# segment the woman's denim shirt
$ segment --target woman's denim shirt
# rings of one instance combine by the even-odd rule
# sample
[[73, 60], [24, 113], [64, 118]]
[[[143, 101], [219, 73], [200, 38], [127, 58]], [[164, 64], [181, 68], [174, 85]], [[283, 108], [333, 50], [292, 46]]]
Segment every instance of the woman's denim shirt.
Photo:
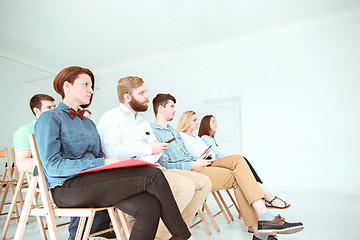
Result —
[[100, 137], [97, 131], [96, 126], [93, 121], [85, 117], [81, 120], [77, 115], [72, 120], [69, 115], [69, 107], [61, 102], [56, 108], [42, 113], [35, 125], [35, 136], [41, 161], [43, 165], [45, 175], [48, 187], [53, 188], [57, 186], [61, 186], [66, 180], [76, 176], [76, 173], [87, 169], [104, 165], [104, 156], [102, 150]]
[[214, 138], [207, 135], [203, 135], [201, 138], [205, 144], [209, 147], [211, 144], [212, 148], [211, 149], [215, 155], [217, 160], [218, 159], [227, 156], [227, 155], [220, 150], [216, 143]]

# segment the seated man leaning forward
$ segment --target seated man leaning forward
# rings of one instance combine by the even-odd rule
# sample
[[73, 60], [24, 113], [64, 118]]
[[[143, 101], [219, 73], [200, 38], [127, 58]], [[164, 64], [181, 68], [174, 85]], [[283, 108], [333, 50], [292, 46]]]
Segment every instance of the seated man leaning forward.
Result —
[[226, 158], [214, 159], [207, 160], [207, 155], [197, 156], [191, 155], [186, 148], [183, 139], [178, 131], [177, 131], [168, 123], [174, 119], [176, 98], [169, 94], [159, 94], [152, 100], [156, 118], [156, 124], [151, 125], [158, 140], [159, 141], [175, 137], [175, 141], [164, 151], [159, 161], [161, 165], [167, 168], [174, 168], [197, 172], [208, 176], [212, 182], [212, 191], [233, 188], [237, 202], [241, 211], [244, 221], [247, 226], [251, 226], [254, 231], [253, 240], [274, 239], [273, 234], [288, 234], [297, 232], [303, 229], [302, 223], [288, 223], [279, 215], [275, 217], [272, 213], [267, 210], [264, 200], [264, 196], [251, 171], [245, 160], [241, 157], [234, 159], [230, 157]]
[[[157, 164], [159, 158], [164, 150], [170, 143], [166, 143], [170, 138], [161, 143], [157, 141], [150, 124], [137, 113], [144, 112], [148, 109], [149, 95], [142, 79], [138, 77], [127, 77], [119, 79], [117, 87], [118, 97], [120, 102], [119, 106], [104, 113], [100, 120], [98, 127], [105, 153], [108, 158], [122, 158], [120, 159], [135, 157], [150, 163]], [[188, 171], [173, 169], [169, 170], [163, 169], [165, 177], [168, 181], [185, 223], [189, 225], [196, 213], [200, 208], [210, 192], [211, 186], [211, 181], [206, 175]], [[170, 234], [161, 220], [155, 239], [169, 239]]]

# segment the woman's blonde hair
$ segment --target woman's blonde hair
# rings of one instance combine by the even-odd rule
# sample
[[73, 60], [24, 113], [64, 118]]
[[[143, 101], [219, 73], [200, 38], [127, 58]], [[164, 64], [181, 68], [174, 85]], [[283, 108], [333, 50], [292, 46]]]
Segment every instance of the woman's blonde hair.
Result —
[[181, 116], [177, 127], [177, 131], [180, 132], [184, 132], [188, 129], [190, 125], [191, 117], [195, 114], [197, 114], [193, 111], [185, 111]]

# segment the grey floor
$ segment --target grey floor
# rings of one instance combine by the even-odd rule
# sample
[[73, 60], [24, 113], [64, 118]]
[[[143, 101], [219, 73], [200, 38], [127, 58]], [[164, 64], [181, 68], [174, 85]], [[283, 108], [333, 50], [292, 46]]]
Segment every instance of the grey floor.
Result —
[[[278, 239], [290, 240], [295, 239], [300, 240], [325, 239], [329, 240], [350, 239], [360, 239], [360, 224], [356, 216], [360, 216], [360, 195], [323, 193], [278, 191], [276, 194], [284, 199], [289, 201], [292, 205], [289, 209], [283, 210], [271, 210], [272, 213], [277, 214], [279, 213], [289, 221], [302, 221], [305, 227], [303, 231], [290, 235], [278, 235]], [[196, 240], [243, 239], [252, 239], [252, 235], [248, 233], [242, 219], [236, 219], [229, 224], [225, 221], [224, 217], [220, 215], [215, 218], [220, 228], [220, 233], [216, 232], [206, 214], [204, 214], [210, 227], [212, 234], [208, 235], [201, 224], [191, 229]], [[36, 220], [32, 218], [26, 228], [24, 239], [40, 239]], [[16, 223], [12, 222], [6, 239], [13, 239], [16, 229]], [[68, 234], [66, 226], [59, 228], [60, 239], [67, 239]], [[218, 209], [216, 203], [210, 196], [208, 202], [210, 209], [214, 212]], [[1, 216], [0, 221], [0, 228], [2, 232], [5, 220], [5, 216]], [[237, 214], [235, 209], [231, 207], [231, 211], [235, 217]], [[64, 221], [67, 220], [63, 218], [58, 221]], [[225, 197], [226, 193], [221, 194]]]

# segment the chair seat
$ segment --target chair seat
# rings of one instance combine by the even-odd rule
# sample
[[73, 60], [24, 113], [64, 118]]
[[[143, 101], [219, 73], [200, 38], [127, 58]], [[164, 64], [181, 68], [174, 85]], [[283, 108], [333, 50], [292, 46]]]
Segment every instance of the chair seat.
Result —
[[[74, 216], [91, 216], [94, 212], [98, 211], [107, 210], [114, 207], [91, 208], [60, 208], [54, 205], [53, 208], [55, 216], [73, 217]], [[42, 205], [40, 206], [32, 206], [30, 213], [31, 216], [46, 216], [47, 214], [47, 210]]]

